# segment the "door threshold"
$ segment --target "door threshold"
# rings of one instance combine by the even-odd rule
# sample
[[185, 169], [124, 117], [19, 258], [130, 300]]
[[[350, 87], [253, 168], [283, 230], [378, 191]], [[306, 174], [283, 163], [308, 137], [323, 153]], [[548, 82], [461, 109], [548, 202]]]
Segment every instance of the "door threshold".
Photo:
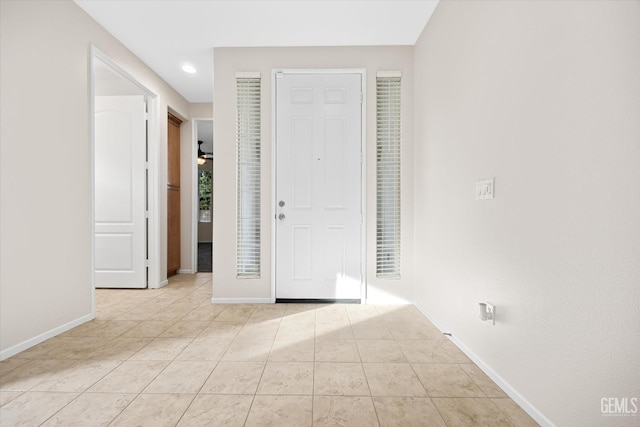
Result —
[[361, 299], [298, 299], [280, 298], [276, 298], [275, 303], [287, 303], [310, 304], [361, 304]]

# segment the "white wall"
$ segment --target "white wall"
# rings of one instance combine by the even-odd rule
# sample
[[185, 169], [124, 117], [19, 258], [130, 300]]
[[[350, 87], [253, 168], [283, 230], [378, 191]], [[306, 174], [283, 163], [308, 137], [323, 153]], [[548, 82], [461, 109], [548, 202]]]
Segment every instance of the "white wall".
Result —
[[[216, 105], [224, 105], [214, 111], [214, 252], [213, 269], [215, 273], [213, 287], [214, 298], [271, 298], [271, 220], [272, 198], [271, 190], [272, 128], [272, 69], [280, 68], [365, 68], [367, 73], [366, 137], [367, 153], [367, 257], [366, 276], [368, 287], [368, 297], [371, 301], [386, 302], [411, 301], [413, 273], [412, 259], [413, 235], [412, 210], [413, 191], [412, 186], [412, 108], [413, 76], [412, 47], [313, 47], [309, 48], [222, 48], [214, 50], [214, 98]], [[375, 79], [377, 70], [401, 70], [403, 74], [403, 143], [402, 208], [403, 214], [402, 281], [376, 280], [375, 273]], [[235, 217], [236, 213], [235, 124], [235, 74], [239, 71], [259, 71], [262, 77], [262, 224], [262, 279], [236, 280], [236, 246]]]
[[[415, 48], [415, 258], [416, 272], [415, 302], [482, 363], [539, 411], [537, 420], [562, 426], [637, 425], [640, 417], [602, 417], [600, 404], [603, 397], [640, 397], [640, 2], [535, 2], [441, 1]], [[495, 200], [475, 201], [475, 180], [495, 176]], [[497, 304], [496, 326], [478, 320], [478, 302], [487, 300]]]
[[[89, 76], [90, 42], [94, 44], [159, 96], [160, 152], [166, 153], [166, 113], [168, 105], [187, 117], [190, 104], [71, 1], [1, 1], [0, 6], [0, 112], [2, 124], [0, 138], [0, 358], [4, 358], [37, 342], [91, 317], [91, 233], [90, 109]], [[166, 261], [166, 217], [162, 214], [163, 233], [161, 240]], [[166, 191], [161, 193], [161, 212], [166, 212]], [[166, 154], [160, 164], [160, 171], [166, 171]], [[160, 184], [166, 186], [166, 173], [161, 173]], [[166, 265], [161, 269], [166, 276]]]

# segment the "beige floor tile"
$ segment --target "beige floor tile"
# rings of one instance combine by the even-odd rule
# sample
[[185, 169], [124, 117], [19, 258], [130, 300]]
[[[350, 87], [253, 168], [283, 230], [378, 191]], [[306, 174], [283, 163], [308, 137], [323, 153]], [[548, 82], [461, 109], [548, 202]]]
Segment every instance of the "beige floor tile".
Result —
[[[127, 310], [117, 306], [112, 307], [103, 307], [105, 308], [97, 307], [95, 314], [97, 320], [112, 320], [117, 319], [121, 316], [125, 314]], [[130, 318], [125, 320], [131, 320]], [[142, 320], [141, 318], [137, 320]]]
[[257, 392], [259, 394], [279, 395], [283, 394], [292, 395], [309, 395], [313, 394], [313, 375], [314, 367], [313, 362], [268, 362], [266, 366], [259, 384]]
[[374, 397], [373, 401], [382, 427], [393, 426], [419, 427], [423, 426], [446, 427], [446, 425], [432, 402], [429, 398], [417, 397]]
[[197, 393], [209, 376], [218, 362], [204, 361], [172, 361], [146, 388], [143, 393]]
[[206, 328], [200, 333], [199, 337], [209, 337], [227, 341], [232, 341], [237, 335], [242, 328], [244, 324], [240, 323], [222, 322], [214, 321]]
[[60, 337], [59, 340], [61, 345], [55, 347], [47, 353], [47, 357], [51, 359], [86, 359], [95, 351], [99, 349], [109, 342], [110, 338], [100, 337]]
[[116, 337], [135, 326], [140, 322], [137, 320], [92, 320], [72, 329], [65, 334], [65, 336], [76, 337]]
[[462, 368], [455, 364], [413, 364], [414, 370], [418, 376], [430, 397], [487, 397], [464, 371]]
[[487, 397], [494, 398], [504, 398], [508, 397], [483, 371], [474, 364], [460, 364], [459, 366], [465, 371], [478, 387], [482, 390]]
[[280, 320], [284, 314], [285, 309], [281, 307], [269, 306], [269, 308], [256, 308], [249, 318], [247, 322], [255, 322], [276, 321]]
[[44, 381], [33, 387], [30, 391], [48, 391], [71, 392], [80, 392], [84, 391], [93, 385], [118, 366], [122, 362], [111, 360], [99, 360], [95, 361], [84, 361], [52, 375]]
[[61, 341], [62, 336], [57, 336], [41, 343], [26, 350], [21, 352], [17, 355], [9, 359], [0, 362], [0, 374], [1, 376], [3, 371], [1, 365], [14, 359], [14, 363], [19, 360], [32, 359], [44, 359], [49, 358], [48, 353], [53, 349], [63, 344], [63, 341]]
[[331, 362], [329, 363], [316, 363], [314, 377], [314, 395], [321, 395], [369, 396], [370, 392], [365, 374], [361, 363], [345, 363]]
[[357, 345], [362, 362], [389, 362], [404, 363], [408, 362], [404, 354], [398, 345], [394, 340], [358, 340]]
[[0, 377], [1, 377], [11, 371], [30, 362], [30, 359], [25, 358], [21, 359], [14, 357], [0, 361]]
[[254, 339], [242, 340], [236, 339], [229, 347], [222, 358], [225, 361], [265, 361], [267, 360], [273, 344], [273, 339], [261, 340]]
[[197, 337], [175, 358], [178, 360], [206, 360], [217, 361], [221, 359], [231, 344], [231, 340], [223, 340], [213, 337], [206, 336], [204, 337]]
[[172, 306], [160, 310], [154, 314], [148, 317], [148, 320], [156, 320], [177, 321], [183, 318], [193, 311], [195, 307], [189, 306], [182, 306], [180, 307]]
[[391, 333], [396, 340], [443, 340], [443, 334], [434, 327], [423, 323], [416, 323], [400, 322], [398, 323], [389, 323], [388, 326]]
[[399, 345], [408, 361], [412, 363], [454, 363], [454, 361], [438, 343], [437, 341], [429, 340], [398, 340], [397, 343]]
[[223, 426], [232, 427], [234, 426], [243, 427], [253, 400], [253, 396], [249, 395], [222, 395], [200, 394], [194, 400], [179, 422], [178, 426], [190, 427], [193, 426], [211, 426], [209, 427]]
[[336, 322], [332, 321], [316, 321], [316, 339], [333, 340], [354, 340], [355, 338], [349, 321], [344, 322], [340, 321]]
[[0, 407], [5, 405], [19, 396], [25, 392], [19, 391], [0, 391]]
[[216, 318], [215, 321], [226, 322], [243, 322], [247, 321], [253, 312], [253, 308], [238, 308], [237, 305], [226, 307]]
[[124, 362], [90, 388], [88, 392], [96, 392], [119, 393], [123, 394], [130, 393], [140, 393], [169, 363], [169, 361], [140, 361], [130, 360]]
[[275, 339], [277, 333], [280, 325], [280, 321], [268, 320], [270, 321], [254, 322], [247, 322], [241, 329], [236, 337], [239, 340], [260, 340]]
[[155, 320], [145, 320], [122, 334], [123, 337], [147, 338], [156, 338], [173, 324], [171, 321]]
[[432, 400], [448, 426], [453, 427], [509, 427], [513, 426], [504, 413], [488, 398], [433, 398]]
[[426, 396], [426, 393], [418, 378], [409, 364], [395, 363], [362, 363], [372, 396]]
[[321, 308], [316, 310], [316, 322], [339, 322], [346, 325], [351, 323], [349, 316], [346, 309], [333, 310], [326, 308]]
[[140, 394], [110, 425], [114, 427], [121, 426], [125, 427], [138, 426], [152, 426], [156, 427], [167, 426], [175, 426], [195, 396], [194, 394]]
[[159, 337], [182, 337], [184, 338], [191, 337], [193, 338], [197, 336], [212, 322], [208, 321], [193, 321], [179, 320], [163, 332]]
[[492, 402], [501, 410], [505, 413], [511, 422], [517, 427], [535, 427], [540, 425], [532, 418], [519, 406], [515, 402], [509, 398], [491, 398]]
[[365, 322], [361, 323], [352, 324], [352, 329], [354, 333], [355, 338], [359, 340], [393, 340], [394, 338], [389, 329], [385, 324], [378, 324], [370, 322]]
[[19, 426], [38, 426], [78, 396], [78, 393], [48, 392], [26, 392], [0, 408], [0, 425], [16, 427]]
[[298, 311], [292, 310], [291, 311], [287, 308], [284, 313], [282, 319], [282, 323], [315, 323], [316, 317], [315, 309], [302, 310]]
[[68, 337], [91, 337], [96, 336], [95, 332], [101, 328], [101, 327], [109, 322], [108, 320], [99, 320], [93, 319], [93, 320], [83, 323], [63, 333], [61, 336]]
[[135, 398], [136, 394], [94, 393], [84, 393], [78, 397], [68, 405], [58, 412], [44, 423], [42, 427], [55, 427], [53, 426], [65, 427], [75, 425], [85, 427], [93, 427], [106, 426], [124, 410]]
[[464, 364], [472, 364], [473, 362], [456, 346], [452, 342], [448, 340], [442, 340], [437, 342], [452, 359], [455, 363]]
[[323, 427], [324, 426], [337, 426], [350, 427], [361, 426], [363, 427], [379, 425], [375, 409], [370, 397], [329, 396], [315, 396], [313, 402], [313, 426]]
[[131, 320], [144, 321], [148, 319], [155, 314], [161, 310], [159, 307], [135, 307], [125, 311], [114, 318], [120, 320]]
[[[347, 312], [352, 325], [369, 322], [374, 322], [380, 315], [379, 311], [377, 310], [375, 306], [369, 305], [355, 305], [355, 304], [347, 308]], [[377, 337], [372, 339], [378, 339]]]
[[131, 357], [132, 360], [173, 360], [186, 346], [190, 344], [193, 338], [166, 338], [161, 337], [156, 338], [132, 356]]
[[224, 309], [223, 307], [216, 305], [212, 305], [210, 302], [210, 298], [205, 297], [206, 305], [199, 306], [184, 316], [181, 320], [190, 321], [212, 321], [217, 318]]
[[361, 360], [355, 340], [343, 340], [321, 339], [317, 339], [315, 346], [315, 360], [319, 362], [360, 362]]
[[[312, 425], [312, 396], [280, 396], [256, 395], [254, 400], [246, 422], [245, 426], [249, 427], [253, 426], [266, 427], [303, 427]], [[296, 411], [291, 409], [296, 407]]]
[[[24, 421], [29, 425], [106, 425], [116, 418], [113, 425], [202, 425], [311, 425], [314, 420], [316, 425], [444, 425], [443, 418], [451, 425], [495, 424], [532, 426], [537, 424], [509, 398], [413, 306], [381, 306], [340, 304], [211, 304], [211, 274], [172, 276], [169, 286], [156, 290], [96, 290], [96, 311], [104, 315], [0, 363], [0, 424], [5, 425], [5, 419]], [[484, 398], [457, 398], [478, 393]], [[427, 398], [427, 392], [443, 397]], [[34, 390], [71, 390], [66, 392]], [[76, 390], [86, 392], [77, 397]]]
[[45, 381], [52, 376], [62, 371], [70, 372], [75, 361], [69, 360], [32, 360], [26, 364], [5, 374], [0, 377], [0, 390], [5, 391], [27, 391], [36, 385]]
[[200, 393], [225, 394], [255, 394], [264, 369], [265, 363], [261, 362], [224, 362], [219, 362], [201, 389]]
[[285, 308], [285, 314], [290, 315], [288, 314], [303, 313], [314, 313], [314, 317], [315, 315], [315, 311], [317, 307], [317, 304], [311, 303], [285, 303], [287, 304], [282, 304]]
[[315, 322], [281, 322], [280, 326], [277, 333], [276, 339], [281, 340], [298, 340], [315, 339]]
[[153, 340], [150, 338], [130, 338], [121, 336], [111, 340], [101, 347], [87, 353], [87, 358], [92, 359], [124, 360], [128, 359]]
[[306, 340], [278, 340], [274, 341], [268, 360], [276, 362], [313, 362], [315, 359], [315, 344], [313, 339], [308, 339]]
[[403, 323], [422, 323], [425, 321], [425, 317], [413, 306], [409, 305], [389, 305], [385, 306], [381, 305], [377, 305], [376, 307], [380, 313], [381, 318], [384, 322]]

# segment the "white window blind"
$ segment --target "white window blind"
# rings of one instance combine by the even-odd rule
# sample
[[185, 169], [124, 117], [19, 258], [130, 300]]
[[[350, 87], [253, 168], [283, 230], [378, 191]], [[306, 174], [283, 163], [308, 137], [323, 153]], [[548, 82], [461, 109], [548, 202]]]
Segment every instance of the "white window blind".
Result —
[[260, 223], [261, 165], [260, 101], [261, 94], [261, 76], [244, 73], [236, 76], [237, 94], [237, 121], [236, 125], [237, 143], [237, 246], [236, 273], [238, 278], [259, 278], [261, 273], [260, 254], [261, 232]]
[[393, 279], [400, 279], [401, 219], [401, 77], [399, 73], [387, 72], [378, 74], [376, 88], [376, 118], [377, 122], [376, 143], [376, 180], [377, 198], [376, 202], [377, 216], [376, 243], [376, 274], [378, 278]]

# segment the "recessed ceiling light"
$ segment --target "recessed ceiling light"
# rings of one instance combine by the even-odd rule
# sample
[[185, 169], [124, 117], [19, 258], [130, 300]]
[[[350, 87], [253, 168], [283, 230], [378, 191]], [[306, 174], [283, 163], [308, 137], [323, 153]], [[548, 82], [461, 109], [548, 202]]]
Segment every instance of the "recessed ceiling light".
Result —
[[197, 71], [195, 67], [189, 64], [186, 64], [182, 66], [182, 70], [187, 73], [193, 74], [194, 73]]

